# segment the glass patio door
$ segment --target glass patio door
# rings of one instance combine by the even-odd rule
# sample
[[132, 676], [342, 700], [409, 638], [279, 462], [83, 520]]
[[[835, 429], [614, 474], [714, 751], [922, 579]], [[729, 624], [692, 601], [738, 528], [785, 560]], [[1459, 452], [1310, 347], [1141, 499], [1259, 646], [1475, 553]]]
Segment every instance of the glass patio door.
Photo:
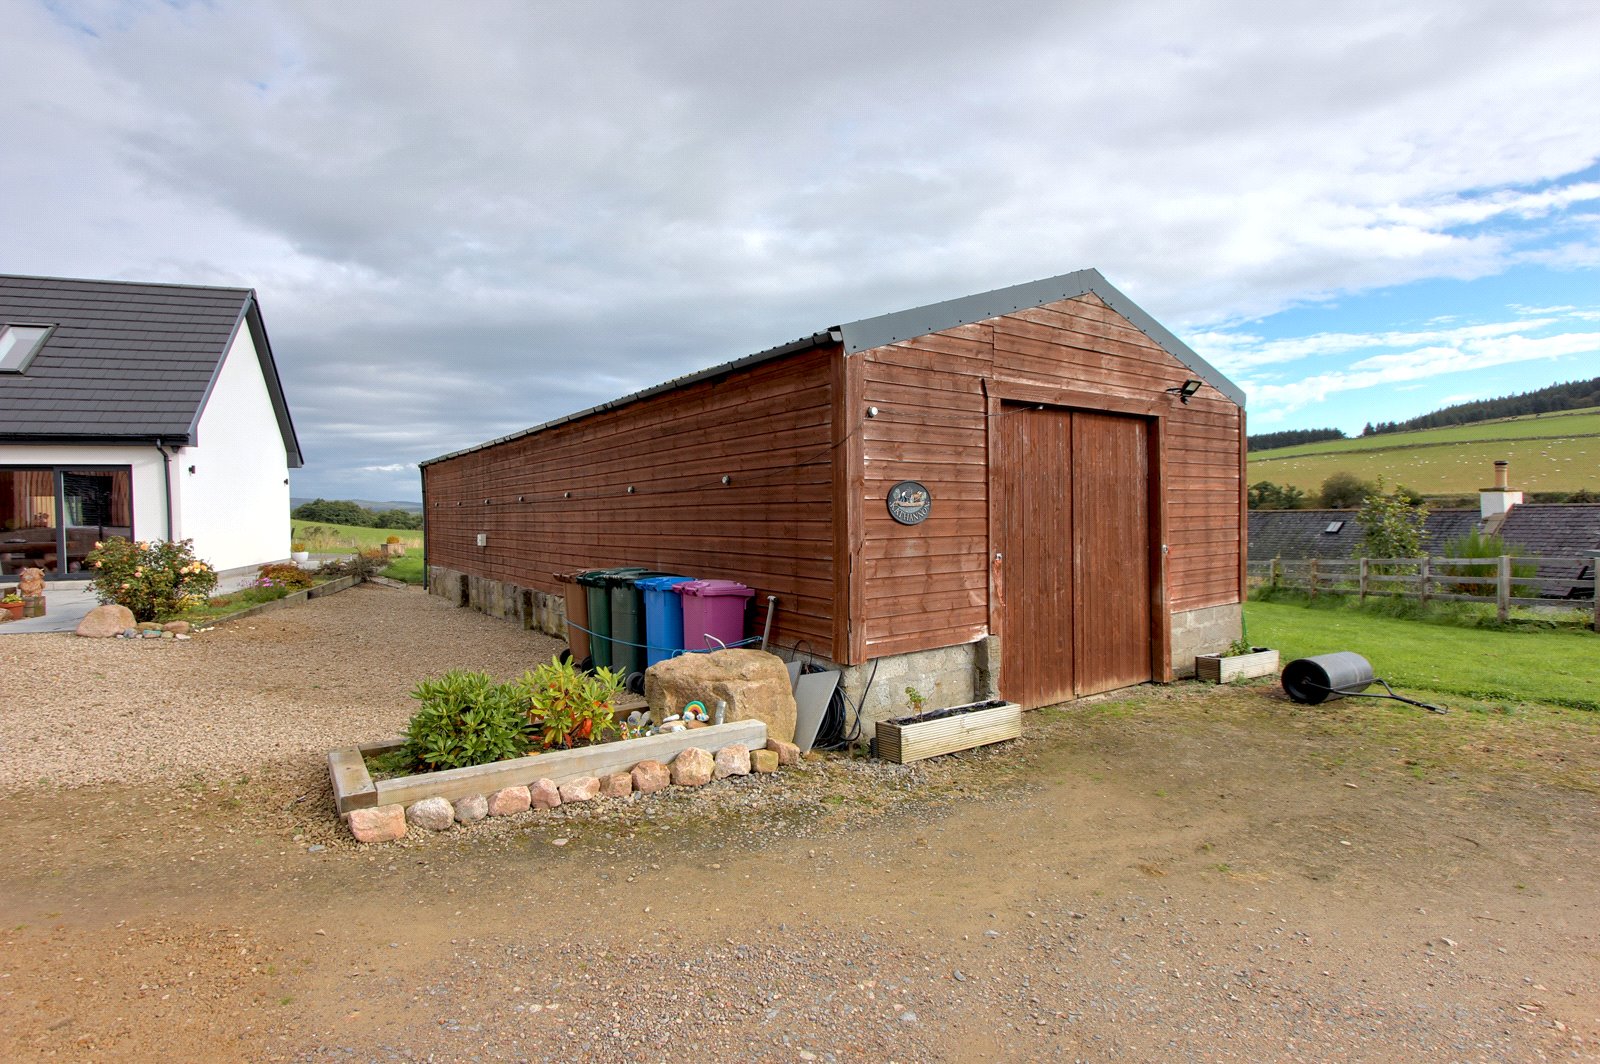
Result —
[[94, 543], [115, 535], [132, 538], [131, 471], [127, 469], [57, 468], [0, 468], [0, 577], [15, 577], [23, 567], [41, 568], [50, 576], [81, 574]]

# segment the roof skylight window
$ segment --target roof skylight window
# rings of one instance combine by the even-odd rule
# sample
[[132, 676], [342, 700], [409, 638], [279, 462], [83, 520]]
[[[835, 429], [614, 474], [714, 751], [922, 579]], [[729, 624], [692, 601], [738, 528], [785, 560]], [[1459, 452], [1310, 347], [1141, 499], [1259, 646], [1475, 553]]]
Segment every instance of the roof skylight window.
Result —
[[0, 373], [22, 373], [43, 344], [45, 339], [55, 326], [46, 324], [19, 324], [0, 324]]

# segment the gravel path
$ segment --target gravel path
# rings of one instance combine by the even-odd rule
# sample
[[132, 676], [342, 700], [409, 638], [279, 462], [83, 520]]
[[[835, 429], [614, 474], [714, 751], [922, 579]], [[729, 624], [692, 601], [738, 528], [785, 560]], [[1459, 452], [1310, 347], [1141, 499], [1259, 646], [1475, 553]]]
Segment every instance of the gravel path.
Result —
[[0, 700], [0, 794], [40, 782], [69, 785], [111, 782], [138, 783], [248, 772], [267, 763], [323, 757], [331, 747], [399, 734], [415, 708], [407, 692], [419, 679], [455, 668], [480, 669], [508, 679], [560, 650], [559, 641], [455, 607], [421, 591], [364, 585], [308, 603], [213, 628], [186, 642], [82, 639], [70, 634], [17, 635], [0, 640], [0, 671], [7, 696]]

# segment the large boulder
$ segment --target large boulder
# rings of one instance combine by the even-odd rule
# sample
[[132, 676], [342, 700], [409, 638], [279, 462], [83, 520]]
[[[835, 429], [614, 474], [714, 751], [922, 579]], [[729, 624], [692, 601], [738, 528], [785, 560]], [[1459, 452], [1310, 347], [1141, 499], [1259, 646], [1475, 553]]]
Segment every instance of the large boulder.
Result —
[[796, 707], [786, 666], [779, 657], [759, 650], [736, 648], [704, 654], [686, 654], [660, 662], [647, 670], [645, 677], [645, 694], [653, 719], [659, 722], [666, 716], [680, 711], [687, 702], [698, 699], [713, 711], [719, 700], [727, 702], [727, 721], [754, 719], [765, 721], [769, 737], [792, 742], [796, 720]]
[[96, 638], [108, 638], [120, 636], [127, 629], [134, 627], [136, 622], [133, 613], [127, 607], [115, 604], [107, 604], [91, 608], [76, 629], [77, 636]]

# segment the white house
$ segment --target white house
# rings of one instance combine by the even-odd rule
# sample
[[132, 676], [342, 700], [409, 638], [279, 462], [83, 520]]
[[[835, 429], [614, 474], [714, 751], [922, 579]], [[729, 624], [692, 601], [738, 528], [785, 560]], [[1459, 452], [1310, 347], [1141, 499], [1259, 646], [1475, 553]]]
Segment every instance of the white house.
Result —
[[254, 290], [246, 289], [0, 275], [0, 577], [34, 565], [57, 577], [78, 573], [95, 541], [118, 535], [136, 539], [193, 539], [197, 554], [222, 571], [287, 557], [288, 471], [303, 461]]

